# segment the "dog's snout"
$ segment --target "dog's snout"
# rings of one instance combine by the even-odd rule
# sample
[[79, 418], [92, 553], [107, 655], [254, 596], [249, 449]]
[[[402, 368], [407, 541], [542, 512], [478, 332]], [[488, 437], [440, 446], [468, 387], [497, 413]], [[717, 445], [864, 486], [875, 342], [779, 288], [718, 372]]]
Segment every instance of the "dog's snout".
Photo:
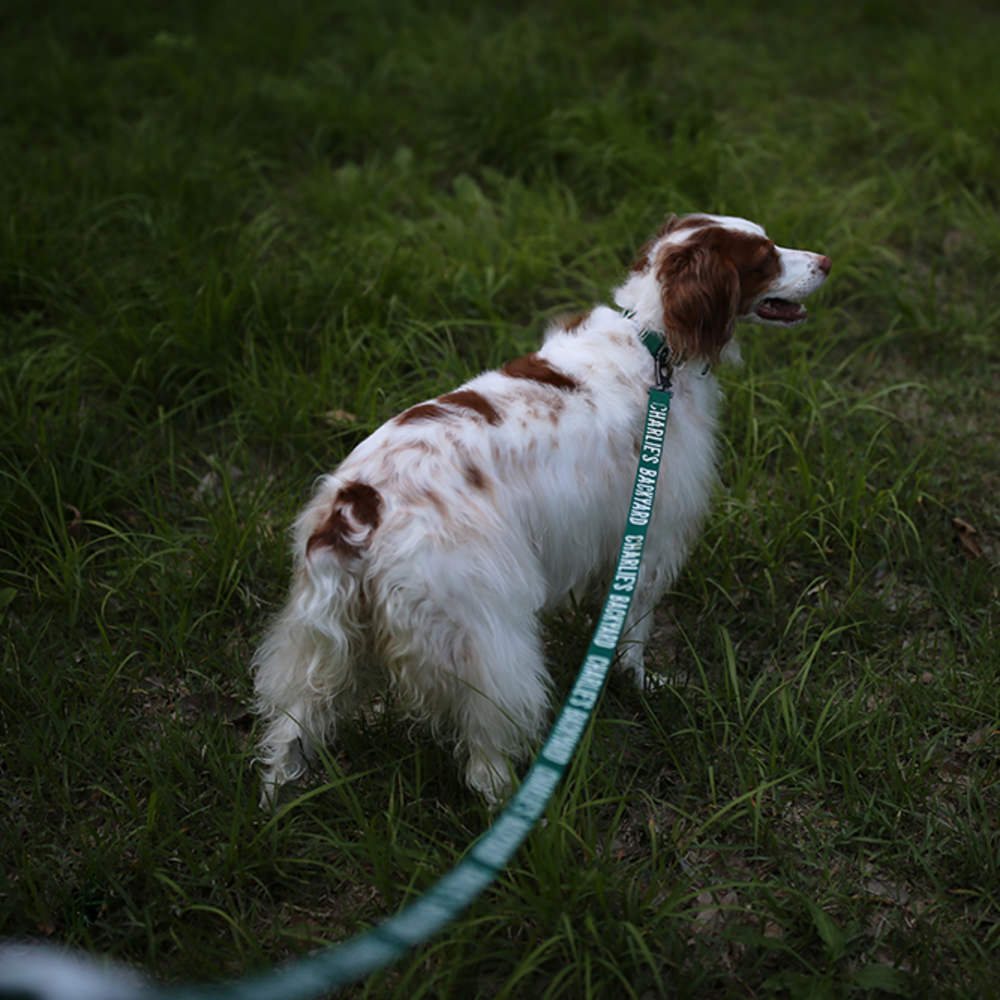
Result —
[[819, 269], [824, 275], [828, 275], [832, 267], [832, 262], [829, 257], [822, 255], [818, 255], [817, 265]]

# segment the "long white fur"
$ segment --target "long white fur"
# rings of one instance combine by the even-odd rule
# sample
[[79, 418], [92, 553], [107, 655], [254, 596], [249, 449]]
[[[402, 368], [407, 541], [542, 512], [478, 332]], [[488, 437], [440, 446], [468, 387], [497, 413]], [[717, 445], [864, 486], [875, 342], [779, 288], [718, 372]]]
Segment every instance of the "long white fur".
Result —
[[[538, 737], [548, 714], [549, 686], [537, 616], [606, 576], [614, 565], [625, 519], [654, 362], [636, 332], [662, 323], [661, 290], [651, 267], [632, 274], [615, 292], [616, 305], [636, 312], [633, 319], [610, 307], [598, 307], [576, 328], [551, 327], [537, 356], [580, 385], [572, 392], [494, 371], [483, 373], [460, 387], [481, 394], [501, 416], [494, 424], [467, 408], [438, 401], [448, 416], [385, 424], [359, 445], [335, 472], [322, 478], [294, 526], [292, 592], [254, 658], [257, 708], [266, 726], [260, 747], [266, 802], [282, 784], [301, 776], [316, 747], [334, 739], [336, 723], [383, 676], [411, 715], [429, 721], [440, 738], [452, 738], [466, 761], [465, 781], [495, 803], [508, 789], [510, 767]], [[619, 663], [642, 684], [644, 650], [655, 604], [676, 579], [706, 513], [715, 480], [715, 441], [720, 394], [716, 377], [691, 361], [677, 370], [663, 456], [661, 480]], [[324, 521], [343, 486], [368, 483], [382, 498], [376, 527], [343, 508], [355, 557], [319, 544], [307, 554], [308, 540]], [[822, 282], [814, 253], [780, 250], [783, 274], [768, 293], [799, 299]], [[712, 216], [716, 224], [763, 234], [747, 221]], [[687, 240], [697, 229], [664, 236], [662, 243]]]

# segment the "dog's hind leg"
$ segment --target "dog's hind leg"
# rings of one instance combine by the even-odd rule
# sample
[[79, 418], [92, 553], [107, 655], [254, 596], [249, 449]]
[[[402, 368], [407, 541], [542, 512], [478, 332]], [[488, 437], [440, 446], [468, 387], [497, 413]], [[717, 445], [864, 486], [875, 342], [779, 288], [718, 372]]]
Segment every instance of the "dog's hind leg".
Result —
[[495, 806], [510, 792], [510, 768], [540, 734], [548, 707], [548, 683], [535, 616], [531, 610], [498, 609], [496, 601], [477, 601], [458, 600], [429, 614], [431, 601], [420, 602], [424, 627], [408, 629], [391, 660], [390, 670], [401, 697], [415, 714], [426, 718], [436, 727], [452, 731], [457, 738], [459, 753], [467, 758], [464, 781]]
[[510, 793], [512, 765], [521, 759], [541, 733], [548, 707], [548, 682], [537, 637], [525, 634], [523, 621], [496, 642], [488, 641], [480, 634], [475, 637], [476, 643], [471, 649], [470, 662], [475, 665], [472, 676], [456, 690], [454, 711], [461, 745], [468, 755], [465, 773], [465, 783], [481, 793], [491, 805], [496, 805]]

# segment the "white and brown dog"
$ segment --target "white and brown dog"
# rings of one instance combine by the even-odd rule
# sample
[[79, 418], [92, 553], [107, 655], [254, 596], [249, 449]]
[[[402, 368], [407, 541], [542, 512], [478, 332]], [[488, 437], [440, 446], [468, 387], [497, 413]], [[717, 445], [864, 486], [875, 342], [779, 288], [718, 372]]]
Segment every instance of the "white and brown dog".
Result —
[[360, 444], [333, 473], [322, 478], [295, 526], [292, 593], [254, 658], [257, 709], [266, 724], [260, 748], [267, 802], [282, 784], [301, 775], [316, 747], [332, 738], [336, 724], [382, 669], [408, 713], [430, 722], [436, 734], [455, 740], [466, 761], [465, 780], [494, 803], [508, 791], [509, 767], [540, 734], [550, 697], [537, 616], [588, 585], [608, 581], [623, 531], [654, 363], [638, 334], [645, 329], [662, 331], [675, 357], [674, 392], [661, 464], [662, 474], [619, 663], [640, 681], [653, 607], [680, 571], [707, 511], [715, 476], [716, 416], [721, 393], [708, 365], [736, 352], [732, 333], [737, 319], [792, 327], [806, 318], [800, 301], [821, 286], [832, 266], [825, 255], [777, 247], [758, 225], [738, 218], [698, 215], [670, 219], [644, 248], [613, 299], [619, 308], [602, 307], [549, 328], [541, 349], [396, 416]]

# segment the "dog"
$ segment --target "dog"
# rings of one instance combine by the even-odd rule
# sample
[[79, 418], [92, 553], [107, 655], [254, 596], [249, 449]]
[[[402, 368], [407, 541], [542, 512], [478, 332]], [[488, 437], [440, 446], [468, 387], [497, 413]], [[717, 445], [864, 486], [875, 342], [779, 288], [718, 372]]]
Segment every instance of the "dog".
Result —
[[807, 318], [802, 300], [821, 286], [832, 268], [826, 255], [775, 246], [760, 226], [740, 218], [700, 214], [669, 218], [643, 249], [614, 296], [615, 308], [603, 306], [551, 325], [539, 350], [475, 377], [457, 389], [403, 411], [358, 445], [333, 473], [321, 478], [293, 530], [294, 575], [290, 595], [253, 659], [257, 713], [265, 725], [258, 758], [263, 767], [263, 805], [272, 804], [279, 787], [303, 774], [318, 748], [333, 739], [337, 722], [372, 689], [373, 679], [385, 675], [408, 714], [428, 722], [436, 738], [453, 741], [465, 763], [464, 781], [494, 805], [509, 794], [511, 767], [540, 736], [549, 705], [550, 683], [543, 657], [538, 616], [594, 583], [606, 582], [616, 560], [634, 477], [654, 361], [638, 334], [657, 330], [666, 340], [674, 368], [673, 397], [660, 464], [663, 471], [617, 664], [643, 684], [645, 647], [655, 604], [676, 579], [706, 515], [715, 479], [715, 445], [720, 389], [711, 367], [721, 360], [739, 360], [733, 333], [737, 320], [791, 328]]

